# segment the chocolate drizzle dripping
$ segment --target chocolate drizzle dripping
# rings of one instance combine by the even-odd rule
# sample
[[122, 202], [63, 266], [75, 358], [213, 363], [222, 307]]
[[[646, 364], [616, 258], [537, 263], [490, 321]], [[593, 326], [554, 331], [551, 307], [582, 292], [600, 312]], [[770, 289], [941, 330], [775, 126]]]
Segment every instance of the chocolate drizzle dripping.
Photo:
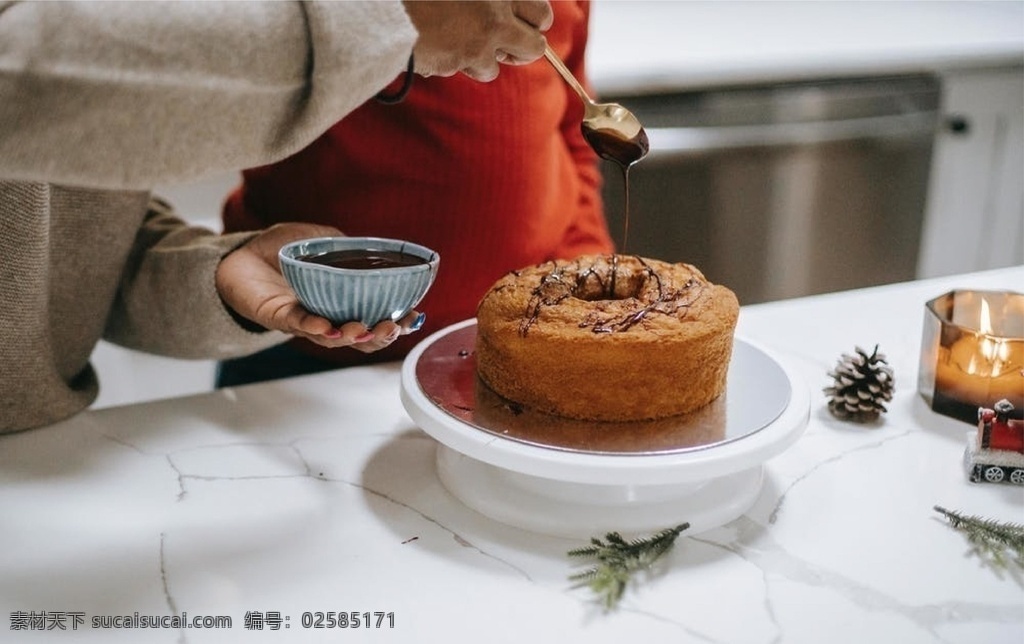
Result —
[[[633, 256], [643, 266], [638, 285], [630, 294], [616, 290], [623, 286], [618, 278], [619, 255], [608, 256], [610, 268], [604, 277], [597, 264], [582, 267], [580, 260], [560, 266], [552, 261], [552, 270], [544, 276], [533, 290], [519, 330], [520, 336], [525, 336], [537, 321], [544, 307], [556, 306], [568, 298], [575, 297], [595, 302], [597, 307], [577, 323], [580, 328], [590, 328], [593, 333], [623, 332], [641, 323], [653, 314], [677, 316], [685, 315], [690, 306], [700, 297], [706, 284], [692, 276], [679, 290], [669, 288], [660, 274], [641, 257]], [[626, 301], [627, 312], [610, 313], [602, 301]], [[633, 280], [626, 280], [625, 288], [629, 288]]]
[[542, 277], [539, 284], [533, 289], [524, 320], [520, 327], [520, 335], [525, 336], [538, 317], [543, 306], [552, 306], [556, 305], [572, 295], [571, 289], [563, 279], [565, 271], [552, 261], [553, 266], [552, 271]]

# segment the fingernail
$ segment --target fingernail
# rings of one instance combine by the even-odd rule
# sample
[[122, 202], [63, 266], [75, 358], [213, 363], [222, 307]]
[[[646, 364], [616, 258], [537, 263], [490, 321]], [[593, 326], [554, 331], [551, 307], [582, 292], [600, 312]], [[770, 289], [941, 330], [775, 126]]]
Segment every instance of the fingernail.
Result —
[[325, 337], [333, 339], [340, 337], [342, 334], [340, 330], [335, 328], [331, 329], [322, 335]]
[[371, 340], [375, 337], [373, 333], [369, 331], [353, 339], [353, 343], [361, 343], [366, 342]]
[[423, 326], [425, 322], [426, 316], [425, 312], [420, 312], [411, 324], [409, 328], [410, 331], [418, 331]]
[[391, 343], [398, 339], [401, 334], [401, 330], [400, 328], [390, 334], [386, 338], [386, 342]]

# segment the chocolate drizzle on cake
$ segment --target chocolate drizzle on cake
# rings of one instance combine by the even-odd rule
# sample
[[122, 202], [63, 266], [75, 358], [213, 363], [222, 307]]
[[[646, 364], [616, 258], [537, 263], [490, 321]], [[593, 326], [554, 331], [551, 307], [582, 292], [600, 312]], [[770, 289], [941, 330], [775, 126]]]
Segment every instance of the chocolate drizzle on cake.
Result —
[[684, 317], [687, 310], [701, 295], [707, 283], [692, 276], [680, 288], [671, 288], [657, 271], [641, 257], [629, 256], [640, 264], [639, 270], [620, 271], [620, 255], [602, 256], [603, 262], [594, 262], [585, 266], [578, 260], [564, 263], [552, 262], [552, 270], [544, 275], [533, 289], [519, 330], [520, 336], [526, 336], [533, 325], [537, 323], [543, 308], [557, 306], [570, 297], [590, 301], [594, 305], [578, 323], [579, 328], [588, 328], [595, 333], [612, 333], [626, 331], [648, 319], [652, 314]]

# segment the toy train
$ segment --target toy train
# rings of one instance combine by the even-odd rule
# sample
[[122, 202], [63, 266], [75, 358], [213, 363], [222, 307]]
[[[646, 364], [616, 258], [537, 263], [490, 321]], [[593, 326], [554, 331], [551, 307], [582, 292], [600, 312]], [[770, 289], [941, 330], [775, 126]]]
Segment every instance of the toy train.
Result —
[[1024, 409], [1017, 409], [1006, 399], [996, 402], [992, 409], [981, 407], [978, 411], [978, 421], [977, 430], [968, 432], [964, 459], [969, 478], [973, 482], [1006, 482], [1018, 485], [1024, 485]]

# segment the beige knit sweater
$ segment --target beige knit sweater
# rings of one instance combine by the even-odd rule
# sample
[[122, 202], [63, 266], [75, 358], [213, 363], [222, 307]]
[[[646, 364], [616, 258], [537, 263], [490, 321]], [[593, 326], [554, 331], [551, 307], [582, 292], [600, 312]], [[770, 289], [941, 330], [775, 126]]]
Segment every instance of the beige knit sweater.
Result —
[[404, 67], [417, 35], [399, 2], [253, 2], [0, 2], [0, 433], [49, 424], [81, 411], [95, 399], [99, 383], [87, 360], [101, 336], [126, 347], [182, 358], [219, 358], [244, 354], [286, 339], [281, 333], [249, 333], [235, 323], [216, 294], [213, 277], [218, 260], [248, 236], [219, 236], [185, 225], [168, 206], [152, 196], [148, 187], [268, 163], [297, 151], [392, 80]]

